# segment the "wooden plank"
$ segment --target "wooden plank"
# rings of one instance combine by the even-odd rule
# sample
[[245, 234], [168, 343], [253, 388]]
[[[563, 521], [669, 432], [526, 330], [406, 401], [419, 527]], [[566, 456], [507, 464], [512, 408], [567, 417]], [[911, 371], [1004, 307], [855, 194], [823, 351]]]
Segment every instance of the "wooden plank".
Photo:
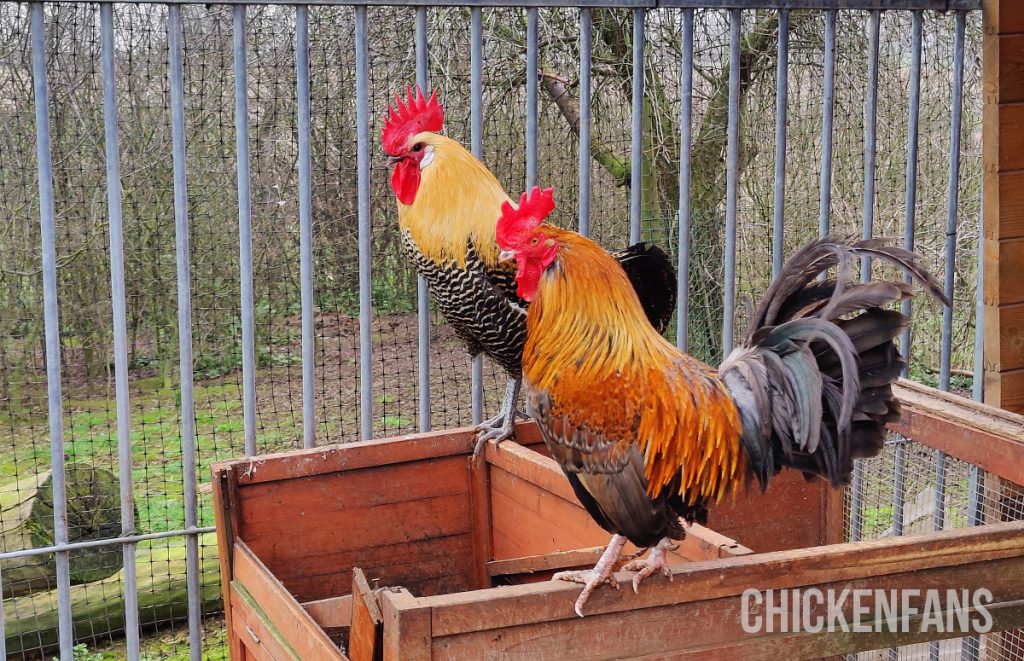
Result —
[[1024, 33], [1024, 9], [1019, 0], [982, 0], [983, 14], [985, 18], [986, 34], [1003, 34]]
[[[305, 556], [320, 556], [352, 549], [372, 549], [392, 544], [460, 534], [471, 530], [471, 514], [469, 500], [463, 492], [402, 503], [398, 503], [334, 512], [321, 512], [314, 516], [282, 516], [279, 520], [257, 521], [246, 521], [244, 538], [259, 555], [274, 564], [280, 559], [294, 559]], [[296, 539], [302, 539], [301, 549], [296, 544]]]
[[290, 592], [302, 600], [314, 599], [347, 593], [351, 584], [351, 567], [361, 566], [371, 582], [387, 586], [403, 585], [419, 594], [436, 594], [440, 591], [460, 591], [474, 588], [476, 584], [474, 577], [472, 535], [468, 533], [406, 544], [397, 544], [320, 558], [305, 558], [298, 564], [312, 568], [303, 574], [300, 567], [292, 567], [285, 558], [273, 566], [272, 570]]
[[348, 655], [352, 661], [378, 661], [383, 657], [382, 640], [383, 631], [382, 627], [383, 619], [375, 597], [367, 582], [364, 573], [358, 568], [353, 568], [352, 595], [352, 611], [351, 626], [349, 638]]
[[232, 581], [229, 590], [233, 606], [232, 619], [233, 632], [239, 639], [246, 650], [246, 656], [261, 660], [276, 661], [284, 661], [290, 659], [301, 661], [298, 655], [274, 624], [265, 611], [239, 581]]
[[300, 603], [303, 608], [322, 629], [351, 627], [352, 602], [351, 594], [335, 597], [304, 602]]
[[430, 607], [423, 605], [423, 600], [415, 597], [406, 590], [385, 590], [379, 593], [380, 603], [384, 625], [383, 652], [383, 661], [428, 661], [431, 657], [431, 626]]
[[[478, 432], [470, 427], [461, 428], [334, 445], [320, 446], [312, 449], [268, 454], [250, 458], [232, 460], [215, 464], [237, 467], [240, 485], [244, 485], [306, 477], [342, 471], [457, 455], [471, 454]], [[528, 443], [536, 443], [540, 433], [532, 422], [520, 422], [517, 426], [517, 437]]]
[[[670, 654], [672, 658], [719, 659], [801, 659], [828, 656], [961, 635], [960, 629], [942, 635], [930, 630], [915, 639], [901, 633], [828, 632], [795, 634], [746, 633], [743, 629], [742, 595], [701, 600], [631, 611], [599, 614], [562, 621], [546, 621], [485, 631], [469, 631], [451, 636], [437, 635], [435, 626], [434, 653], [437, 658], [480, 658], [485, 655], [498, 658], [513, 654], [537, 658], [615, 659]], [[857, 582], [857, 587], [885, 591], [936, 589], [942, 597], [942, 612], [954, 610], [945, 597], [952, 591], [990, 586], [1002, 576], [1003, 588], [996, 591], [992, 615], [1004, 611], [998, 622], [1004, 627], [1015, 626], [1013, 615], [1019, 616], [1024, 605], [1024, 569], [1018, 559], [1007, 559], [990, 564], [978, 563], [866, 578]], [[824, 592], [851, 587], [846, 582], [831, 582], [813, 585]], [[919, 634], [923, 616], [908, 616], [911, 630]], [[810, 614], [826, 616], [828, 605], [820, 603]], [[852, 620], [853, 599], [847, 599], [843, 612]], [[923, 608], [924, 595], [907, 603], [914, 608]], [[792, 650], [779, 647], [783, 638], [795, 644]], [[860, 600], [861, 605], [870, 607], [870, 600]], [[731, 650], [743, 652], [727, 656]]]
[[489, 474], [490, 464], [486, 461], [485, 453], [481, 453], [469, 462], [469, 474], [472, 515], [473, 545], [474, 553], [473, 563], [477, 588], [485, 588], [492, 587], [490, 576], [486, 568], [487, 562], [493, 558], [493, 548]]
[[236, 582], [244, 587], [264, 612], [268, 621], [273, 622], [301, 659], [342, 659], [340, 651], [310, 616], [252, 552], [244, 542], [236, 540], [234, 551], [234, 569]]
[[1000, 171], [1024, 169], [1024, 104], [1020, 103], [999, 104], [998, 111], [999, 143], [999, 151], [997, 164]]
[[223, 467], [213, 471], [211, 480], [213, 505], [215, 514], [216, 534], [220, 572], [222, 596], [224, 603], [225, 628], [228, 633], [229, 655], [233, 658], [240, 658], [242, 654], [240, 642], [231, 623], [232, 613], [230, 583], [232, 579], [231, 561], [233, 553], [234, 530], [230, 508], [230, 492], [233, 482], [229, 473], [230, 469]]
[[595, 546], [590, 548], [557, 552], [544, 554], [490, 561], [486, 565], [486, 570], [489, 576], [503, 576], [561, 569], [592, 566], [606, 548], [602, 546]]
[[[762, 589], [781, 589], [827, 582], [850, 581], [876, 576], [1004, 559], [1024, 557], [1024, 521], [920, 535], [759, 554], [735, 558], [685, 564], [673, 570], [675, 580], [670, 582], [661, 577], [648, 578], [638, 596], [629, 591], [598, 590], [591, 597], [587, 607], [590, 614], [598, 614], [739, 595], [752, 585]], [[439, 636], [563, 619], [575, 619], [572, 604], [579, 592], [579, 586], [552, 581], [518, 586], [425, 598], [420, 601], [431, 608], [433, 636]], [[632, 574], [623, 572], [618, 575], [620, 582], [626, 582]]]
[[1024, 484], [1024, 417], [977, 403], [917, 384], [903, 381], [894, 389], [903, 409], [901, 420], [890, 427], [910, 438], [1019, 484]]

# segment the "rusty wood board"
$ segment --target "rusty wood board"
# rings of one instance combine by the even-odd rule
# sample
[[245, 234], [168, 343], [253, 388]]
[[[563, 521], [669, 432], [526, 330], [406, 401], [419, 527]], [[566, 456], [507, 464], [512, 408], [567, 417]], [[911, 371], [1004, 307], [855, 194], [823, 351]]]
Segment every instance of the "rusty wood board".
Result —
[[285, 661], [290, 660], [301, 661], [301, 658], [289, 644], [257, 601], [238, 581], [232, 581], [229, 588], [232, 605], [232, 631], [239, 642], [239, 647], [245, 649], [245, 655], [261, 661]]
[[[697, 659], [809, 659], [960, 635], [960, 629], [946, 633], [931, 632], [909, 636], [882, 631], [878, 633], [806, 632], [800, 634], [748, 633], [743, 630], [743, 598], [739, 593], [723, 598], [707, 598], [634, 610], [590, 614], [583, 618], [543, 621], [491, 630], [471, 630], [452, 635], [440, 635], [434, 626], [433, 653], [436, 658], [480, 658], [485, 656], [527, 655], [531, 658], [588, 659], [617, 659], [661, 655]], [[997, 629], [1015, 626], [1024, 611], [1024, 565], [1017, 557], [997, 561], [909, 571], [885, 576], [869, 576], [857, 581], [857, 587], [886, 591], [936, 589], [941, 595], [998, 583], [1004, 588], [993, 590], [992, 616]], [[827, 594], [829, 590], [841, 591], [850, 584], [841, 581], [813, 585]], [[909, 606], [921, 609], [925, 600], [923, 595], [907, 601]], [[812, 615], [826, 615], [827, 604], [813, 606]], [[843, 611], [852, 620], [851, 600], [847, 599]], [[943, 613], [952, 612], [951, 604], [941, 598]], [[908, 617], [909, 624], [921, 623], [922, 617]]]
[[384, 661], [428, 661], [431, 657], [431, 619], [430, 608], [423, 604], [423, 599], [417, 598], [403, 588], [394, 590], [383, 590], [378, 594], [384, 623], [383, 656]]
[[351, 627], [352, 611], [352, 595], [341, 596], [304, 602], [300, 604], [322, 629]]
[[362, 571], [358, 568], [352, 568], [352, 613], [348, 652], [351, 661], [378, 661], [383, 657], [382, 640], [382, 615], [373, 592], [370, 588]]
[[340, 651], [306, 611], [241, 540], [236, 540], [234, 551], [234, 582], [242, 586], [265, 613], [267, 620], [275, 625], [302, 659], [343, 659]]
[[493, 546], [489, 476], [489, 466], [484, 452], [480, 453], [468, 463], [470, 473], [469, 477], [472, 512], [472, 524], [473, 536], [472, 545], [474, 553], [473, 564], [475, 569], [476, 589], [491, 587], [490, 576], [487, 572], [486, 565], [493, 557]]
[[[471, 454], [478, 432], [470, 427], [465, 427], [390, 438], [316, 447], [311, 449], [268, 454], [255, 457], [218, 462], [213, 465], [214, 471], [223, 466], [237, 467], [238, 481], [241, 486], [309, 476], [444, 457]], [[519, 422], [516, 433], [523, 444], [539, 443], [539, 432], [531, 422]]]
[[[674, 569], [675, 581], [653, 578], [646, 581], [638, 596], [629, 591], [599, 590], [588, 601], [588, 610], [595, 614], [666, 605], [738, 595], [752, 585], [762, 589], [795, 587], [965, 564], [1024, 557], [1024, 522], [1013, 522], [929, 534], [758, 554], [734, 558], [686, 564]], [[560, 582], [547, 582], [420, 599], [432, 608], [433, 636], [450, 635], [471, 631], [574, 618], [572, 605], [580, 587]], [[619, 573], [619, 581], [626, 582], [632, 574]]]
[[1018, 484], [1024, 484], [1024, 417], [917, 384], [901, 380], [895, 391], [904, 410], [900, 421], [891, 425], [894, 430], [923, 444], [941, 450], [954, 457], [975, 465]]

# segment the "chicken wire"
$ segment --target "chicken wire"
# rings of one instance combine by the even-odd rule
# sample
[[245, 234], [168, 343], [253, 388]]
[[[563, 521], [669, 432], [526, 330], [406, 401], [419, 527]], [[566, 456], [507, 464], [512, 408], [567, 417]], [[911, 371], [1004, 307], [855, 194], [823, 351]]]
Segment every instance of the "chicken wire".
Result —
[[[185, 508], [176, 317], [167, 5], [116, 4], [114, 16], [126, 269], [133, 469], [138, 534], [158, 535], [183, 529]], [[118, 471], [105, 188], [100, 11], [90, 3], [53, 3], [44, 8], [53, 159], [66, 460]], [[214, 524], [207, 482], [210, 462], [244, 452], [232, 7], [186, 5], [182, 13], [185, 113], [200, 530]], [[256, 450], [262, 452], [301, 447], [303, 425], [296, 50], [296, 15], [292, 6], [250, 5], [246, 14], [254, 287]], [[360, 438], [360, 370], [354, 8], [318, 5], [309, 9], [315, 435], [318, 445]], [[0, 3], [0, 206], [7, 221], [0, 239], [0, 390], [4, 435], [0, 471], [20, 498], [24, 479], [49, 470], [35, 142], [28, 4]], [[368, 9], [372, 275], [372, 434], [380, 436], [414, 432], [423, 426], [417, 405], [418, 326], [416, 276], [401, 250], [386, 167], [376, 140], [389, 96], [416, 78], [415, 8], [372, 7]], [[694, 171], [692, 196], [705, 200], [692, 217], [690, 351], [711, 362], [721, 358], [725, 119], [712, 102], [728, 75], [729, 11], [701, 9], [694, 13], [693, 135], [695, 156], [708, 155]], [[740, 130], [735, 316], [738, 333], [770, 278], [773, 211], [776, 10], [744, 11], [741, 29], [747, 40], [762, 39], [737, 113]], [[683, 9], [646, 11], [644, 155], [655, 167], [641, 178], [645, 194], [640, 236], [674, 252], [678, 246], [677, 181]], [[784, 247], [787, 254], [817, 233], [822, 126], [824, 12], [790, 14]], [[526, 108], [526, 11], [508, 7], [483, 9], [483, 159], [513, 196], [523, 189], [526, 177], [523, 118]], [[931, 270], [942, 271], [954, 14], [924, 12], [916, 243]], [[557, 80], [578, 93], [578, 10], [542, 8], [538, 13], [538, 183], [558, 190], [557, 222], [579, 227], [578, 142], [543, 83]], [[831, 221], [836, 233], [859, 234], [862, 215], [867, 12], [848, 11], [838, 17]], [[909, 12], [893, 11], [881, 15], [875, 216], [876, 234], [902, 235], [906, 186]], [[968, 13], [957, 244], [953, 368], [970, 369], [980, 175], [980, 13]], [[632, 9], [593, 9], [593, 144], [628, 164], [632, 140]], [[427, 10], [428, 77], [446, 106], [446, 134], [470, 144], [470, 9], [440, 6]], [[182, 535], [139, 542], [137, 580], [155, 586], [140, 610], [160, 656], [184, 655], [189, 644], [177, 633], [186, 622]], [[470, 361], [441, 317], [432, 312], [429, 322], [430, 424], [436, 428], [463, 426], [471, 421]], [[590, 235], [609, 248], [628, 243], [631, 191], [611, 161], [591, 162]], [[76, 616], [76, 640], [93, 645], [120, 639], [124, 615], [110, 603], [125, 588], [119, 571], [101, 585], [74, 586], [75, 603], [95, 610], [91, 620]], [[916, 307], [911, 376], [931, 383], [938, 368], [941, 307], [923, 298]], [[30, 619], [14, 641], [29, 650], [56, 634], [55, 597], [47, 584], [4, 606]], [[215, 541], [208, 533], [200, 538], [204, 614], [219, 611]], [[485, 360], [484, 413], [497, 409], [504, 375]], [[887, 460], [869, 461], [862, 512], [888, 498], [870, 475]], [[213, 658], [224, 653], [216, 620], [202, 629]], [[117, 500], [101, 513], [117, 522]], [[72, 536], [117, 537], [118, 530]], [[928, 489], [924, 468], [913, 484]]]

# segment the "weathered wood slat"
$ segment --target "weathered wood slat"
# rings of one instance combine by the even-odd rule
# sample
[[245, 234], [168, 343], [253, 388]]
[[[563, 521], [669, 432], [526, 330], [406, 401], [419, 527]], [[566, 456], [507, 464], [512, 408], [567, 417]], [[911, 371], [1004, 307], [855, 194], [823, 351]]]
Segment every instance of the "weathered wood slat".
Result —
[[233, 605], [232, 626], [241, 647], [244, 647], [246, 656], [261, 661], [301, 661], [300, 658], [285, 638], [270, 621], [258, 603], [239, 582], [233, 581], [229, 589]]
[[362, 571], [358, 568], [354, 568], [352, 574], [352, 615], [349, 639], [348, 654], [352, 661], [377, 661], [383, 656], [382, 641], [382, 615], [375, 598]]
[[891, 425], [893, 429], [921, 443], [941, 450], [955, 457], [1019, 484], [1024, 484], [1024, 417], [980, 404], [917, 384], [901, 381], [895, 390], [903, 409], [902, 420]]
[[351, 626], [352, 602], [351, 594], [342, 596], [304, 602], [301, 605], [321, 628], [339, 628]]
[[340, 651], [310, 616], [242, 541], [235, 542], [233, 568], [235, 581], [247, 591], [265, 614], [268, 621], [273, 622], [301, 659], [343, 659]]
[[[591, 614], [597, 614], [733, 596], [752, 586], [762, 589], [791, 587], [869, 578], [889, 574], [988, 561], [1024, 557], [1024, 522], [1013, 522], [913, 536], [759, 554], [721, 560], [685, 564], [674, 569], [674, 582], [653, 577], [644, 583], [638, 596], [629, 591], [597, 590], [586, 606]], [[432, 607], [432, 632], [437, 636], [541, 622], [576, 618], [571, 608], [580, 587], [559, 582], [547, 582], [422, 599]], [[632, 575], [624, 571], [617, 577], [625, 582]]]
[[422, 604], [423, 600], [415, 597], [407, 590], [398, 589], [392, 591], [386, 590], [379, 593], [380, 605], [384, 622], [383, 655], [384, 661], [428, 661], [431, 657], [431, 620], [429, 607]]

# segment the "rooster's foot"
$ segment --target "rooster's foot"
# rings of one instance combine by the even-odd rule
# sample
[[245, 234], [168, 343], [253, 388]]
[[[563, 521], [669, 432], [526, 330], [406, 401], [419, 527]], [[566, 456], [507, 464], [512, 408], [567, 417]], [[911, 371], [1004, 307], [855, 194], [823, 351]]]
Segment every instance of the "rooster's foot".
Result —
[[613, 574], [614, 565], [619, 559], [619, 554], [627, 539], [620, 535], [615, 535], [594, 567], [589, 570], [556, 572], [551, 579], [580, 583], [585, 586], [574, 604], [574, 610], [579, 617], [583, 617], [582, 609], [592, 592], [601, 585], [606, 583], [617, 590], [619, 586]]
[[480, 432], [473, 453], [474, 459], [482, 451], [486, 442], [493, 439], [496, 444], [510, 438], [514, 435], [515, 423], [517, 417], [527, 420], [528, 416], [517, 409], [516, 404], [518, 400], [521, 382], [517, 379], [509, 379], [501, 408], [498, 415], [479, 424], [475, 428]]
[[639, 586], [642, 581], [655, 573], [659, 571], [671, 581], [673, 577], [670, 567], [666, 559], [666, 552], [674, 550], [679, 547], [673, 543], [668, 538], [664, 538], [653, 548], [647, 559], [636, 559], [623, 566], [623, 570], [636, 572], [632, 580], [633, 591], [638, 594]]

